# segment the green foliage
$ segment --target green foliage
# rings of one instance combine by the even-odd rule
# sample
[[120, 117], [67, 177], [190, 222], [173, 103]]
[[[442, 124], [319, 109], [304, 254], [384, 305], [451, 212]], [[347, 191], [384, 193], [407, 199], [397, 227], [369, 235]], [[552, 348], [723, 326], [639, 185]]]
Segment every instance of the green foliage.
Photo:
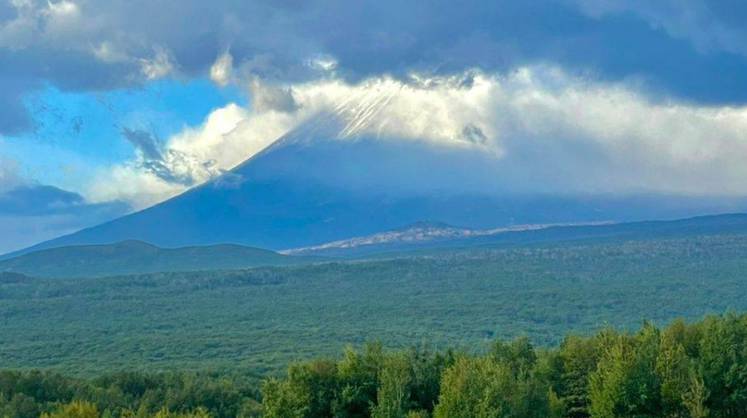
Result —
[[212, 270], [249, 268], [260, 266], [275, 266], [294, 265], [313, 262], [315, 258], [285, 256], [272, 251], [256, 248], [237, 245], [216, 245], [187, 247], [171, 249], [160, 248], [141, 241], [125, 241], [113, 244], [91, 245], [60, 247], [36, 251], [10, 259], [0, 260], [0, 271], [21, 273], [25, 275], [37, 277], [98, 277], [118, 275], [178, 271], [182, 272]]
[[427, 347], [419, 349], [412, 349], [408, 351], [408, 359], [411, 369], [412, 377], [409, 385], [410, 395], [410, 407], [425, 414], [432, 411], [438, 400], [440, 389], [441, 379], [444, 371], [455, 362], [455, 355], [453, 351], [449, 350], [443, 354], [431, 352]]
[[501, 362], [489, 357], [484, 358], [462, 358], [446, 371], [443, 378], [440, 398], [434, 414], [435, 418], [455, 418], [467, 416], [479, 418], [506, 417], [553, 417], [550, 395], [551, 391], [547, 382], [542, 381], [529, 368], [515, 373], [510, 362]]
[[558, 363], [559, 375], [556, 379], [555, 390], [564, 401], [566, 416], [570, 418], [584, 418], [589, 416], [589, 376], [596, 369], [599, 357], [599, 338], [593, 338], [588, 339], [575, 336], [569, 336], [564, 340], [559, 349], [558, 356]]
[[76, 417], [129, 417], [133, 418], [158, 416], [167, 417], [212, 417], [217, 418], [257, 416], [259, 394], [255, 384], [244, 377], [230, 376], [199, 375], [182, 373], [150, 374], [133, 372], [112, 374], [91, 380], [66, 377], [50, 372], [30, 372], [0, 371], [0, 417], [27, 418], [37, 418], [44, 413], [47, 418]]
[[709, 395], [709, 393], [702, 378], [693, 375], [691, 378], [690, 384], [687, 391], [682, 394], [682, 401], [684, 408], [687, 412], [687, 415], [682, 415], [692, 418], [704, 418], [709, 416], [709, 411], [706, 405]]
[[93, 379], [67, 377], [51, 372], [0, 371], [0, 418], [228, 418], [318, 418], [323, 417], [346, 418], [578, 418], [744, 418], [747, 407], [747, 315], [711, 316], [691, 325], [679, 320], [662, 330], [648, 322], [635, 334], [606, 329], [591, 337], [567, 336], [558, 348], [536, 350], [527, 338], [495, 342], [481, 354], [470, 351], [434, 352], [427, 348], [386, 351], [380, 343], [371, 343], [358, 350], [348, 347], [340, 358], [291, 363], [285, 375], [267, 377], [261, 385], [261, 398], [251, 377], [237, 375], [129, 372], [112, 374]]
[[437, 402], [442, 372], [452, 361], [452, 353], [438, 354], [425, 349], [413, 349], [401, 352], [385, 353], [380, 343], [366, 344], [360, 352], [348, 347], [339, 361], [316, 361], [291, 365], [284, 379], [270, 378], [265, 381], [262, 388], [264, 417], [293, 417], [386, 418], [404, 418], [411, 413], [427, 416]]
[[412, 370], [409, 359], [403, 354], [387, 357], [384, 362], [380, 375], [377, 397], [377, 403], [372, 409], [371, 418], [404, 418], [410, 406], [410, 387], [413, 378], [412, 374]]
[[507, 343], [497, 340], [494, 344], [491, 350], [490, 355], [496, 362], [504, 364], [508, 366], [514, 375], [523, 374], [528, 373], [535, 365], [537, 361], [537, 356], [531, 343], [527, 337], [522, 337]]
[[679, 336], [674, 332], [667, 330], [662, 334], [659, 352], [656, 361], [656, 372], [661, 381], [660, 391], [661, 395], [661, 407], [667, 416], [678, 417], [688, 416], [687, 406], [682, 402], [685, 395], [689, 391], [693, 381], [696, 377], [693, 362], [688, 356]]
[[154, 416], [154, 418], [210, 418], [210, 415], [207, 410], [203, 408], [199, 408], [193, 411], [189, 412], [172, 412], [165, 408], [158, 411]]
[[[604, 418], [743, 418], [746, 408], [744, 395], [747, 389], [742, 356], [746, 351], [747, 316], [730, 315], [711, 317], [690, 326], [679, 320], [662, 330], [647, 322], [636, 334], [621, 333], [608, 328], [591, 337], [568, 336], [557, 349], [536, 350], [526, 337], [507, 342], [497, 341], [482, 356], [467, 353], [436, 355], [423, 351], [385, 352], [378, 343], [367, 347], [362, 351], [347, 350], [338, 362], [315, 362], [292, 365], [285, 379], [269, 378], [263, 389], [265, 411], [272, 417], [341, 417], [402, 418], [426, 417], [443, 418], [583, 417]], [[421, 394], [432, 385], [439, 391], [437, 400]]]
[[[583, 243], [577, 242], [496, 249], [477, 249], [426, 254], [403, 258], [231, 271], [154, 274], [88, 279], [0, 279], [0, 350], [3, 354], [3, 367], [52, 369], [81, 376], [93, 376], [113, 370], [198, 370], [279, 373], [292, 361], [336, 355], [347, 343], [359, 346], [365, 341], [379, 338], [386, 346], [400, 349], [425, 343], [437, 350], [455, 346], [481, 352], [490, 348], [487, 341], [527, 336], [537, 347], [558, 346], [567, 332], [589, 336], [605, 324], [624, 330], [635, 328], [643, 316], [660, 325], [680, 316], [692, 321], [710, 312], [747, 309], [747, 288], [744, 284], [744, 273], [747, 269], [747, 235], [723, 235], [719, 236]], [[683, 345], [689, 357], [698, 348], [690, 337]], [[369, 391], [360, 395], [367, 403], [371, 396]]]
[[596, 370], [590, 377], [590, 386], [589, 390], [592, 416], [602, 418], [625, 417], [646, 417], [655, 416], [661, 409], [661, 381], [655, 370], [657, 354], [659, 349], [659, 332], [648, 323], [637, 337], [621, 335], [614, 339], [610, 345], [602, 347], [603, 353]]
[[699, 351], [698, 371], [709, 394], [708, 399], [708, 404], [712, 417], [729, 417], [743, 415], [747, 409], [747, 316], [728, 315], [724, 318], [718, 318], [712, 317], [705, 320], [702, 325], [702, 335], [700, 340]]
[[361, 354], [349, 347], [346, 349], [343, 358], [338, 364], [338, 380], [341, 390], [334, 400], [334, 416], [352, 418], [368, 416], [371, 405], [376, 402], [377, 390], [379, 383], [379, 377], [384, 361], [383, 349], [380, 343], [366, 344]]
[[[99, 412], [96, 406], [90, 402], [80, 401], [73, 401], [68, 404], [63, 405], [51, 413], [43, 413], [40, 418], [99, 418]], [[160, 418], [171, 418], [171, 417], [158, 414], [156, 416]]]
[[337, 387], [337, 368], [334, 362], [321, 360], [303, 364], [295, 364], [290, 366], [287, 379], [281, 380], [271, 379], [265, 382], [262, 389], [264, 409], [264, 417], [269, 418], [305, 418], [330, 416]]
[[[192, 416], [231, 417], [437, 417], [472, 416], [655, 417], [743, 418], [747, 409], [747, 316], [731, 314], [689, 324], [680, 319], [662, 330], [655, 326], [680, 315], [689, 321], [715, 310], [746, 309], [747, 236], [740, 234], [669, 240], [562, 244], [430, 254], [407, 258], [222, 272], [166, 273], [98, 279], [37, 279], [0, 274], [0, 314], [2, 367], [20, 370], [0, 372], [0, 417], [20, 418], [85, 413], [83, 405], [92, 404], [102, 417]], [[346, 350], [339, 360], [303, 360], [337, 353], [346, 342], [358, 345], [374, 336], [396, 351], [384, 350], [382, 342]], [[641, 316], [654, 319], [636, 334], [629, 331]], [[143, 373], [147, 370], [198, 370], [194, 373]], [[60, 370], [70, 376], [44, 371], [28, 371], [29, 367]], [[296, 359], [282, 379], [278, 370]], [[425, 341], [429, 348], [402, 349]], [[259, 375], [267, 376], [259, 392]]]

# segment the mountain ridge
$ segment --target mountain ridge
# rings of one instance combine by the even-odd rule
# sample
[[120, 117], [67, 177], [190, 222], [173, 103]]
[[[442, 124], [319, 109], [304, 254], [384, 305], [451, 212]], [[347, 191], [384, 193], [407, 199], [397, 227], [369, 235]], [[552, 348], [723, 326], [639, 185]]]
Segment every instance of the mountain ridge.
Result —
[[481, 229], [459, 227], [436, 221], [421, 221], [402, 227], [366, 236], [358, 237], [335, 241], [314, 246], [283, 250], [279, 253], [294, 255], [318, 254], [330, 251], [352, 249], [363, 247], [408, 245], [414, 245], [441, 242], [447, 244], [456, 240], [465, 240], [478, 237], [495, 235], [510, 232], [523, 232], [558, 227], [581, 226], [592, 226], [610, 224], [611, 222], [564, 223], [552, 224], [533, 224], [515, 225], [497, 228]]
[[[364, 257], [382, 254], [401, 254], [413, 251], [438, 249], [446, 250], [541, 243], [612, 239], [622, 239], [635, 240], [656, 237], [672, 237], [740, 233], [747, 233], [747, 213], [726, 213], [724, 214], [706, 215], [670, 220], [655, 220], [632, 222], [597, 222], [566, 224], [548, 224], [518, 225], [507, 227], [482, 230], [455, 227], [441, 223], [426, 223], [425, 227], [445, 225], [441, 230], [445, 234], [431, 233], [417, 224], [402, 228], [362, 237], [355, 237], [311, 247], [291, 249], [280, 252], [284, 254], [335, 257]], [[419, 240], [412, 238], [413, 233], [422, 235]]]
[[422, 221], [366, 237], [355, 237], [345, 240], [335, 241], [317, 246], [278, 252], [229, 243], [204, 246], [187, 246], [175, 248], [162, 248], [143, 241], [129, 240], [107, 245], [77, 245], [40, 250], [0, 261], [0, 274], [19, 274], [42, 277], [92, 277], [172, 271], [177, 272], [242, 269], [266, 266], [283, 266], [351, 259], [362, 259], [384, 255], [388, 257], [405, 257], [425, 251], [447, 251], [554, 243], [609, 240], [616, 241], [633, 241], [642, 239], [735, 234], [747, 234], [747, 213], [735, 213], [703, 216], [664, 221], [649, 221], [622, 223], [607, 223], [524, 225], [488, 230], [480, 230], [455, 227], [439, 221]]
[[221, 244], [205, 246], [188, 246], [176, 248], [162, 248], [146, 242], [134, 240], [128, 240], [112, 244], [96, 245], [75, 245], [40, 250], [0, 261], [0, 273], [14, 273], [37, 277], [96, 277], [127, 274], [138, 274], [164, 272], [178, 272], [240, 269], [267, 266], [283, 266], [314, 262], [320, 259], [312, 257], [297, 257], [280, 254], [273, 251], [234, 244]]

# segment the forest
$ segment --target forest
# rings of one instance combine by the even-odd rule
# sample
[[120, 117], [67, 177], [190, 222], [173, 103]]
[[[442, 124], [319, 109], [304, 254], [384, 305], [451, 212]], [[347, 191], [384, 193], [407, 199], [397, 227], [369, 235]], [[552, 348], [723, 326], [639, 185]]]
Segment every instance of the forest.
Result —
[[747, 316], [730, 313], [690, 323], [678, 319], [662, 329], [646, 321], [635, 333], [606, 328], [591, 336], [566, 335], [556, 348], [536, 348], [526, 336], [507, 341], [497, 340], [479, 354], [459, 349], [433, 350], [420, 346], [402, 350], [386, 350], [381, 343], [369, 343], [358, 349], [348, 348], [339, 358], [320, 358], [291, 364], [285, 373], [258, 381], [241, 375], [122, 372], [95, 378], [66, 377], [52, 372], [30, 371], [4, 371], [0, 373], [0, 416], [12, 418], [178, 417], [353, 418], [494, 418], [533, 417], [584, 418], [640, 417], [743, 418], [747, 410]]
[[747, 314], [747, 289], [745, 285], [747, 238], [743, 233], [694, 237], [591, 241], [428, 252], [369, 260], [235, 270], [154, 273], [93, 278], [38, 278], [8, 272], [0, 275], [0, 418], [193, 417], [361, 418], [612, 417], [747, 417]]
[[440, 351], [451, 347], [472, 351], [485, 350], [493, 339], [510, 340], [523, 335], [540, 347], [558, 346], [566, 333], [589, 335], [608, 325], [622, 331], [636, 329], [645, 318], [660, 326], [680, 317], [692, 322], [712, 313], [747, 312], [747, 288], [743, 283], [747, 264], [747, 236], [742, 234], [670, 239], [531, 245], [433, 253], [397, 258], [223, 271], [157, 273], [97, 278], [43, 278], [0, 275], [0, 355], [4, 368], [56, 370], [66, 375], [93, 377], [112, 371], [143, 370], [243, 372], [258, 375], [281, 373], [290, 362], [337, 355], [347, 344], [359, 347], [366, 341], [378, 341], [395, 350], [425, 343]]

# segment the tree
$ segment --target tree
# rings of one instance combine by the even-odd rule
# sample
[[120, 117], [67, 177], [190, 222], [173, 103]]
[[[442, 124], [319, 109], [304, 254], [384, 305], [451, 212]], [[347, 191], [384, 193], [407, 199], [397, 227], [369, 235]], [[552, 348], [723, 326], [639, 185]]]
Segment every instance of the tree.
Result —
[[198, 408], [191, 412], [172, 412], [165, 408], [163, 408], [155, 414], [154, 418], [210, 418], [210, 415], [205, 408]]
[[678, 340], [677, 334], [665, 331], [662, 335], [659, 353], [656, 360], [656, 372], [660, 381], [660, 389], [662, 408], [662, 415], [669, 417], [687, 417], [687, 410], [683, 401], [683, 397], [690, 389], [692, 381], [692, 376], [695, 372], [691, 360], [687, 355], [684, 347]]
[[707, 318], [702, 325], [702, 335], [699, 348], [698, 370], [708, 392], [708, 406], [713, 417], [743, 417], [747, 408], [747, 325], [744, 318], [740, 319], [737, 315], [730, 314], [720, 318], [716, 317]]
[[412, 372], [409, 360], [405, 355], [399, 354], [389, 356], [385, 359], [379, 381], [379, 385], [377, 399], [377, 404], [372, 408], [371, 415], [372, 418], [405, 418], [410, 402], [410, 385], [412, 381]]
[[91, 403], [83, 401], [73, 401], [70, 403], [63, 405], [53, 412], [51, 413], [44, 413], [40, 416], [43, 418], [99, 418], [99, 413], [97, 407]]
[[687, 411], [689, 418], [707, 418], [710, 412], [706, 406], [706, 402], [709, 395], [702, 378], [694, 373], [692, 373], [690, 386], [686, 392], [682, 396], [683, 405]]
[[410, 385], [411, 392], [410, 396], [414, 409], [419, 409], [431, 413], [438, 400], [442, 375], [445, 369], [454, 363], [455, 357], [453, 351], [448, 350], [444, 353], [434, 353], [425, 348], [411, 349], [408, 354], [408, 359], [412, 372], [412, 381]]
[[514, 375], [527, 371], [533, 368], [537, 360], [537, 356], [533, 346], [527, 337], [522, 337], [507, 343], [497, 340], [494, 343], [491, 352], [491, 357], [496, 361], [509, 367]]
[[309, 418], [324, 417], [332, 415], [332, 407], [337, 388], [337, 370], [334, 362], [322, 360], [304, 364], [295, 364], [289, 367], [288, 377], [284, 380], [270, 379], [264, 383], [262, 389], [264, 418]]
[[659, 330], [647, 323], [640, 333], [634, 337], [621, 335], [605, 348], [596, 370], [590, 377], [590, 409], [593, 417], [603, 418], [634, 417], [655, 417], [661, 414], [660, 382], [655, 370], [659, 344]]
[[360, 354], [348, 346], [345, 352], [343, 358], [337, 365], [338, 372], [337, 377], [340, 389], [335, 398], [333, 405], [333, 413], [335, 417], [344, 418], [368, 418], [370, 414], [370, 407], [376, 403], [380, 372], [383, 366], [385, 356], [381, 343], [370, 343], [365, 345]]
[[571, 418], [584, 418], [589, 417], [589, 376], [596, 369], [599, 355], [599, 338], [583, 338], [575, 336], [569, 336], [564, 339], [559, 350], [559, 357], [561, 364], [561, 373], [560, 380], [555, 388], [564, 407], [564, 416]]
[[535, 378], [531, 371], [515, 374], [511, 364], [500, 363], [491, 358], [471, 358], [463, 357], [446, 370], [443, 377], [439, 402], [434, 411], [435, 418], [461, 418], [465, 417], [484, 418], [543, 418], [552, 417], [557, 412], [551, 406], [551, 391], [547, 384]]
[[37, 418], [40, 413], [40, 408], [33, 398], [23, 393], [15, 393], [8, 399], [0, 392], [0, 415], [4, 418]]

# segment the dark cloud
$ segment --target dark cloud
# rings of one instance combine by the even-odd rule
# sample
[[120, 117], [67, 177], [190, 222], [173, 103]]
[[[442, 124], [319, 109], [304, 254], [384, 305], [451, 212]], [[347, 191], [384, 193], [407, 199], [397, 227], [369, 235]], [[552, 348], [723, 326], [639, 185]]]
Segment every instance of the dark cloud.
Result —
[[292, 112], [298, 109], [299, 106], [294, 97], [291, 89], [275, 86], [263, 84], [257, 80], [253, 81], [250, 86], [253, 101], [252, 102], [253, 108], [260, 112], [271, 110], [283, 112]]
[[466, 124], [462, 130], [462, 138], [465, 140], [474, 144], [484, 145], [488, 143], [488, 139], [481, 129], [473, 124]]
[[131, 210], [129, 205], [118, 201], [102, 203], [90, 203], [78, 194], [51, 186], [39, 185], [21, 185], [0, 193], [0, 254], [22, 248], [40, 241], [66, 234], [122, 216]]
[[23, 185], [7, 191], [0, 193], [0, 215], [14, 215], [29, 216], [66, 214], [97, 213], [101, 215], [125, 213], [129, 208], [124, 202], [110, 202], [102, 204], [90, 204], [81, 195], [51, 186], [45, 185]]
[[126, 127], [122, 129], [123, 137], [134, 146], [137, 150], [141, 152], [143, 156], [146, 160], [162, 160], [163, 158], [160, 148], [161, 148], [161, 144], [157, 137], [150, 132], [136, 129], [131, 129]]
[[[146, 159], [139, 162], [139, 167], [161, 179], [169, 183], [190, 187], [194, 185], [198, 182], [194, 175], [191, 171], [179, 172], [176, 170], [172, 164], [174, 159], [184, 159], [184, 155], [173, 150], [168, 151], [172, 158], [172, 162], [168, 162], [162, 159]], [[213, 163], [205, 163], [204, 167], [210, 167]]]
[[83, 197], [75, 193], [69, 192], [50, 186], [23, 186], [15, 188], [0, 195], [0, 213], [5, 214], [26, 214], [31, 215], [46, 214], [53, 212], [63, 211], [69, 208], [80, 205], [85, 203]]
[[[337, 0], [237, 2], [114, 0], [105, 2], [87, 2], [52, 13], [55, 2], [37, 1], [21, 8], [0, 6], [0, 87], [20, 86], [0, 92], [0, 102], [6, 110], [0, 117], [0, 133], [14, 133], [29, 127], [29, 118], [18, 103], [23, 94], [48, 82], [64, 90], [101, 90], [138, 85], [170, 71], [182, 77], [205, 76], [218, 55], [229, 49], [239, 73], [271, 81], [289, 82], [318, 77], [323, 70], [313, 64], [314, 57], [333, 57], [336, 61], [335, 74], [351, 80], [384, 73], [401, 76], [413, 71], [446, 75], [474, 68], [500, 72], [535, 63], [551, 63], [607, 80], [634, 80], [656, 94], [712, 103], [738, 103], [747, 102], [747, 32], [742, 28], [747, 7], [743, 2], [728, 1], [704, 3], [694, 1], [662, 2], [617, 2], [613, 0], [569, 0], [505, 1], [488, 0], [405, 2], [386, 0], [343, 1]], [[681, 16], [702, 17], [693, 21]], [[157, 63], [162, 71], [152, 71]]]
[[122, 136], [136, 149], [139, 154], [134, 164], [144, 170], [169, 183], [179, 184], [185, 186], [192, 186], [201, 182], [205, 178], [206, 172], [210, 178], [221, 173], [215, 166], [215, 161], [198, 161], [186, 154], [174, 149], [163, 150], [162, 143], [152, 131], [126, 128], [122, 128]]

